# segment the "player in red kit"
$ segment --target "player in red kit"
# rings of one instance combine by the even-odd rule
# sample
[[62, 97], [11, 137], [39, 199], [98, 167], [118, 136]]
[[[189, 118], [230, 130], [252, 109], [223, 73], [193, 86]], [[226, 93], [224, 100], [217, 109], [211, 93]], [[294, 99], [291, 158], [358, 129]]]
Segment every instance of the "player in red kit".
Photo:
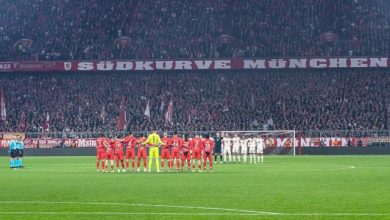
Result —
[[213, 169], [213, 160], [212, 155], [214, 147], [214, 141], [210, 139], [210, 138], [209, 134], [206, 134], [205, 138], [203, 141], [203, 150], [204, 170], [206, 173], [206, 168], [207, 160], [209, 160], [209, 169], [212, 173]]
[[196, 167], [196, 163], [198, 166], [198, 171], [201, 172], [202, 172], [201, 167], [201, 157], [203, 146], [202, 147], [203, 143], [202, 140], [199, 135], [195, 135], [195, 138], [192, 139], [192, 145], [191, 143], [192, 149], [192, 160], [193, 172], [195, 172]]
[[106, 172], [108, 172], [109, 160], [110, 162], [111, 168], [111, 172], [114, 172], [114, 157], [115, 141], [112, 139], [106, 139], [106, 154], [105, 152], [106, 158], [106, 164], [107, 168]]
[[137, 140], [138, 150], [137, 159], [137, 172], [139, 172], [140, 164], [140, 160], [143, 159], [144, 167], [144, 172], [147, 172], [147, 156], [146, 145], [142, 144], [148, 139], [143, 136], [142, 132], [140, 136]]
[[165, 160], [167, 160], [168, 171], [169, 170], [171, 169], [171, 160], [170, 147], [171, 143], [170, 139], [167, 135], [167, 133], [164, 133], [163, 138], [161, 139], [164, 144], [162, 145], [161, 158], [161, 166], [164, 171], [166, 170], [164, 168]]
[[181, 165], [181, 169], [183, 170], [185, 163], [186, 160], [187, 162], [188, 171], [192, 170], [191, 169], [191, 142], [187, 135], [186, 135], [183, 141], [181, 146], [182, 152]]
[[97, 137], [96, 143], [97, 153], [96, 168], [98, 173], [100, 171], [99, 168], [100, 161], [102, 161], [102, 172], [106, 171], [105, 170], [105, 140], [103, 132], [98, 139]]
[[173, 171], [174, 162], [176, 164], [177, 170], [178, 171], [180, 171], [180, 163], [181, 159], [180, 154], [180, 149], [182, 144], [182, 140], [178, 135], [177, 131], [175, 131], [173, 136], [171, 139], [172, 151], [171, 158], [172, 156], [171, 171]]
[[122, 170], [122, 172], [125, 172], [124, 162], [123, 145], [121, 140], [116, 139], [115, 141], [114, 139], [114, 158], [116, 162], [116, 167], [118, 172], [120, 172], [119, 161], [121, 162]]
[[126, 151], [125, 155], [126, 161], [126, 169], [129, 170], [129, 161], [131, 158], [132, 162], [132, 171], [134, 172], [135, 159], [136, 157], [135, 152], [135, 148], [137, 144], [137, 140], [133, 135], [131, 131], [128, 136], [125, 138], [124, 142], [126, 145]]

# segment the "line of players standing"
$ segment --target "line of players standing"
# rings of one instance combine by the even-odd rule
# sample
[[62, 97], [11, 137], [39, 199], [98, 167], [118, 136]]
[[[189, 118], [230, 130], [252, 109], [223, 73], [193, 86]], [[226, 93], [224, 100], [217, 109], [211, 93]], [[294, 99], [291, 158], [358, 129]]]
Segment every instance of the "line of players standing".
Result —
[[[181, 139], [176, 132], [170, 139], [165, 132], [162, 139], [163, 145], [161, 146], [161, 166], [163, 170], [172, 172], [175, 171], [174, 166], [176, 164], [176, 171], [183, 171], [186, 163], [188, 171], [196, 172], [196, 167], [198, 167], [198, 172], [202, 172], [202, 158], [203, 160], [203, 171], [206, 171], [206, 165], [209, 160], [209, 170], [213, 171], [213, 164], [212, 155], [214, 148], [214, 141], [206, 133], [205, 138], [201, 138], [200, 135], [195, 135], [195, 137], [190, 139], [188, 135], [186, 135]], [[110, 171], [114, 173], [114, 161], [116, 161], [116, 167], [118, 172], [120, 172], [122, 167], [122, 172], [130, 171], [130, 159], [131, 161], [131, 171], [140, 171], [141, 160], [143, 160], [144, 173], [148, 171], [147, 166], [147, 150], [149, 146], [145, 141], [148, 139], [141, 133], [139, 137], [135, 137], [130, 131], [129, 135], [123, 138], [105, 138], [103, 134], [96, 140], [97, 152], [97, 159], [96, 168], [98, 172], [100, 171], [99, 166], [102, 160], [102, 172], [108, 172], [109, 162], [111, 167]], [[164, 169], [165, 161], [167, 161], [167, 170]], [[151, 161], [149, 161], [149, 173], [151, 170]], [[125, 154], [123, 149], [125, 145]], [[123, 162], [125, 158], [126, 163]], [[135, 168], [135, 161], [137, 164]]]
[[237, 133], [233, 135], [226, 133], [224, 133], [222, 138], [217, 132], [216, 140], [215, 138], [216, 144], [216, 148], [215, 162], [217, 159], [217, 154], [219, 154], [221, 158], [221, 164], [222, 162], [222, 154], [224, 162], [227, 162], [227, 159], [230, 162], [241, 162], [241, 156], [243, 162], [246, 163], [247, 161], [247, 157], [249, 154], [249, 163], [263, 163], [263, 152], [265, 147], [265, 143], [263, 139], [260, 135], [254, 135], [240, 138]]

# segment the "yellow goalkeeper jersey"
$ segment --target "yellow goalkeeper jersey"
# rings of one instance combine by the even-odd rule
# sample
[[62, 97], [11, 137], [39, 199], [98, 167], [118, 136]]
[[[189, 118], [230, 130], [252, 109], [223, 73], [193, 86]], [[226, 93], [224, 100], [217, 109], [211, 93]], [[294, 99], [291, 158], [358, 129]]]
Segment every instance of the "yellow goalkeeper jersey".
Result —
[[160, 138], [160, 137], [157, 133], [153, 133], [149, 135], [147, 141], [144, 142], [144, 144], [148, 144], [154, 147], [155, 147], [160, 144], [162, 145], [163, 143]]

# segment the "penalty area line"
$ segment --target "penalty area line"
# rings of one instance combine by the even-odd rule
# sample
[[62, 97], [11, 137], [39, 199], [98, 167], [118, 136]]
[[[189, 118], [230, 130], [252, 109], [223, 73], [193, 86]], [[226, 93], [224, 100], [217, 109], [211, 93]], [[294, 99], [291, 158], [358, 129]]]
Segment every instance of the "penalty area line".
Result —
[[[190, 209], [209, 210], [224, 211], [240, 213], [254, 214], [269, 215], [280, 215], [284, 213], [269, 212], [253, 210], [247, 210], [227, 208], [210, 207], [192, 206], [169, 205], [153, 204], [130, 203], [110, 202], [88, 202], [66, 201], [62, 201], [64, 202], [58, 201], [0, 201], [0, 204], [67, 204], [90, 205], [102, 205], [125, 206], [129, 206], [150, 207], [154, 207], [173, 208]], [[232, 214], [234, 213], [229, 213]]]

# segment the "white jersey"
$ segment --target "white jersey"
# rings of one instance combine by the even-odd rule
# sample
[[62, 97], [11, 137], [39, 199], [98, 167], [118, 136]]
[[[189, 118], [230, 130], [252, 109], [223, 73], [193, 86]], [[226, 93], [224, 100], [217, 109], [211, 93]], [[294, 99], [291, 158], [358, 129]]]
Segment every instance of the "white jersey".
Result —
[[231, 151], [232, 153], [231, 146], [231, 138], [225, 137], [227, 138], [223, 138], [222, 140], [223, 146], [223, 154], [225, 158], [225, 162], [226, 160], [226, 155], [229, 155], [229, 161], [231, 158]]
[[262, 138], [257, 138], [255, 139], [256, 145], [256, 147], [259, 148], [264, 148], [264, 142]]
[[262, 155], [265, 145], [264, 140], [261, 138], [256, 138], [256, 147], [257, 145], [256, 153], [261, 153]]
[[250, 154], [254, 154], [256, 150], [256, 139], [252, 138], [250, 138], [248, 143], [249, 151]]
[[240, 146], [240, 138], [238, 137], [234, 137], [233, 139], [232, 137], [233, 147], [234, 148], [239, 148]]
[[230, 148], [231, 146], [231, 138], [224, 138], [222, 139], [224, 148]]
[[248, 145], [250, 149], [255, 149], [256, 147], [256, 139], [252, 138], [250, 138], [248, 142]]
[[247, 151], [248, 143], [248, 139], [241, 139], [240, 141], [241, 149], [242, 153], [246, 153]]

